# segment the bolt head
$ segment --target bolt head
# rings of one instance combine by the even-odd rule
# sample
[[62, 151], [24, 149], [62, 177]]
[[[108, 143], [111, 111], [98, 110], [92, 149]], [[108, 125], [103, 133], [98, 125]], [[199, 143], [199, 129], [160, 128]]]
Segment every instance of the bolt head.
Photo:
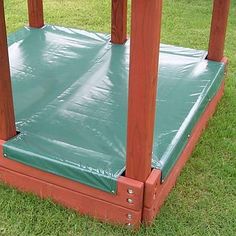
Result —
[[134, 194], [134, 190], [133, 189], [129, 189], [127, 190], [128, 194]]
[[132, 219], [132, 214], [130, 213], [128, 213], [127, 216], [128, 219]]
[[131, 204], [133, 203], [133, 200], [130, 198], [128, 198], [127, 201], [130, 205]]

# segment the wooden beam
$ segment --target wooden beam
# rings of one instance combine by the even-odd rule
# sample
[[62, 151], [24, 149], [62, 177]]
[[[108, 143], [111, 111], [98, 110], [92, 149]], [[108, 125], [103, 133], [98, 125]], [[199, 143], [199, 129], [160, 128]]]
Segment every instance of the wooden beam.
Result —
[[112, 30], [111, 37], [111, 42], [117, 44], [122, 44], [126, 42], [127, 38], [127, 0], [112, 0], [112, 19], [111, 32]]
[[221, 61], [224, 55], [224, 50], [226, 33], [228, 17], [229, 13], [230, 4], [230, 0], [214, 0], [212, 20], [210, 37], [208, 55], [208, 59], [210, 60], [217, 61]]
[[129, 85], [128, 118], [127, 145], [126, 176], [143, 182], [145, 182], [151, 171], [153, 136], [155, 115], [157, 88], [157, 79], [159, 59], [160, 36], [161, 30], [162, 0], [132, 0], [132, 7], [131, 32], [131, 41]]
[[43, 6], [43, 0], [28, 0], [28, 12], [29, 22], [29, 26], [35, 28], [40, 28], [44, 26]]
[[16, 135], [16, 131], [14, 113], [13, 102], [11, 82], [10, 75], [10, 70], [8, 52], [8, 51], [6, 28], [4, 10], [4, 5], [3, 0], [0, 0], [0, 139], [5, 140], [7, 140], [11, 138]]

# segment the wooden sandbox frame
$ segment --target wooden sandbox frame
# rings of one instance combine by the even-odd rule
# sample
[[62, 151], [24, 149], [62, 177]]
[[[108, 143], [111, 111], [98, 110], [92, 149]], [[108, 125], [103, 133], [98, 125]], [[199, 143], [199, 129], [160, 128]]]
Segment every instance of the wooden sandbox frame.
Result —
[[[0, 179], [10, 185], [18, 188], [23, 191], [32, 192], [44, 198], [51, 198], [57, 202], [85, 214], [110, 222], [138, 227], [141, 222], [148, 223], [152, 222], [161, 206], [174, 185], [179, 174], [194, 148], [207, 122], [214, 112], [224, 90], [224, 84], [209, 104], [192, 132], [187, 145], [178, 160], [167, 179], [162, 184], [160, 171], [151, 169], [154, 123], [157, 85], [157, 81], [161, 28], [162, 0], [132, 0], [132, 7], [131, 34], [128, 113], [127, 144], [126, 170], [125, 176], [119, 177], [117, 194], [113, 195], [61, 177], [3, 158], [3, 144], [17, 134], [16, 130], [10, 74], [6, 29], [3, 0], [0, 0], [0, 90], [1, 97], [0, 104]], [[214, 0], [212, 21], [207, 60], [228, 62], [224, 55], [224, 48], [230, 0]], [[112, 18], [111, 41], [115, 44], [123, 44], [127, 39], [127, 0], [112, 0]], [[28, 0], [29, 26], [35, 28], [40, 28], [44, 26], [43, 9], [43, 0]]]

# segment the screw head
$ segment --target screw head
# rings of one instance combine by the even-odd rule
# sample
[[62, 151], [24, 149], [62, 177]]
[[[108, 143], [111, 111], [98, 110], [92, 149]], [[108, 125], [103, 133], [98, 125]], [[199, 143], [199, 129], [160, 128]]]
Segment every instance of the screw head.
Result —
[[131, 204], [133, 203], [133, 200], [130, 198], [128, 198], [127, 201], [130, 205]]
[[133, 189], [129, 189], [127, 190], [128, 194], [134, 194], [134, 190]]
[[132, 219], [132, 214], [130, 213], [128, 213], [127, 216], [128, 219]]

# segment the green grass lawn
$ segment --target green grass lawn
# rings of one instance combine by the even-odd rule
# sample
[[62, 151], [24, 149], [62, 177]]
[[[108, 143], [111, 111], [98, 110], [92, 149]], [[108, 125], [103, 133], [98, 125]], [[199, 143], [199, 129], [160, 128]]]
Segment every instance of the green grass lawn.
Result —
[[[0, 235], [125, 235], [236, 235], [236, 0], [232, 0], [225, 54], [229, 57], [230, 62], [226, 84], [225, 96], [221, 102], [214, 117], [210, 120], [208, 128], [201, 139], [190, 160], [184, 169], [175, 188], [169, 196], [159, 215], [152, 226], [148, 228], [143, 228], [137, 233], [123, 228], [101, 223], [73, 212], [55, 204], [48, 200], [43, 201], [33, 195], [21, 193], [16, 190], [0, 184]], [[211, 16], [211, 0], [164, 0], [162, 43], [180, 45], [193, 48], [207, 49], [208, 43], [209, 28]], [[110, 0], [45, 0], [45, 18], [48, 23], [105, 32], [110, 32]], [[5, 0], [8, 32], [14, 31], [27, 23], [26, 0]]]

